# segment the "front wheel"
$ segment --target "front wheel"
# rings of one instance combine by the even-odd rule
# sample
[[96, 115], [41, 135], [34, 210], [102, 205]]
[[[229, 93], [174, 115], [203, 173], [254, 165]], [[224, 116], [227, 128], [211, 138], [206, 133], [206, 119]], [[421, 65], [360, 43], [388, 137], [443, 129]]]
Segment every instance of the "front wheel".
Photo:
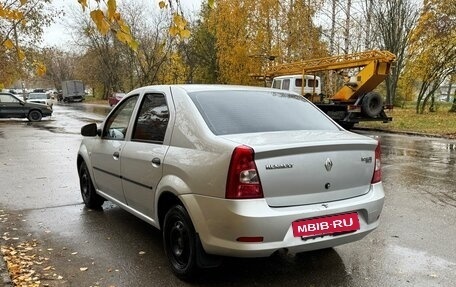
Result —
[[167, 213], [164, 220], [163, 234], [164, 248], [172, 269], [176, 276], [182, 279], [187, 280], [192, 279], [196, 273], [197, 269], [196, 258], [196, 233], [188, 213], [182, 205], [174, 205]]
[[104, 201], [104, 200], [101, 196], [97, 194], [93, 185], [86, 163], [82, 162], [79, 169], [80, 187], [82, 198], [86, 207], [92, 209], [100, 209]]
[[29, 121], [34, 122], [40, 121], [42, 119], [42, 115], [40, 111], [36, 110], [33, 110], [29, 112], [28, 117]]

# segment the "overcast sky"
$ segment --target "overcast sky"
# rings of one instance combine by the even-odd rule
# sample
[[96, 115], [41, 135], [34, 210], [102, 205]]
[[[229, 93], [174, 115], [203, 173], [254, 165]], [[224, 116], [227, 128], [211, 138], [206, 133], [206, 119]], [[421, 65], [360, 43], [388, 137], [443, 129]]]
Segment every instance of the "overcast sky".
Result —
[[[43, 46], [55, 46], [66, 49], [69, 49], [68, 44], [71, 43], [71, 36], [70, 31], [67, 30], [63, 24], [64, 19], [56, 19], [55, 23], [45, 29], [43, 37]], [[68, 14], [72, 14], [69, 12], [76, 9], [81, 9], [80, 5], [77, 0], [53, 0], [52, 5], [55, 9], [64, 11]], [[181, 4], [184, 10], [193, 11], [197, 11], [200, 7], [202, 0], [181, 0]], [[158, 4], [159, 0], [128, 0], [131, 1], [141, 1], [150, 2], [153, 7], [159, 8]], [[118, 0], [119, 3], [123, 0]]]

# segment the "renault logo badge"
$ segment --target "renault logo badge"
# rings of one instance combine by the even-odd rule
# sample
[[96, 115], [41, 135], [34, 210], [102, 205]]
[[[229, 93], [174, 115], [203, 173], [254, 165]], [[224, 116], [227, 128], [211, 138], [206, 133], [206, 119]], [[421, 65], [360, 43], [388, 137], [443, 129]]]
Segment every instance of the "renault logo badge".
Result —
[[333, 161], [332, 163], [331, 159], [327, 158], [324, 165], [325, 165], [325, 167], [328, 172], [331, 171], [333, 165]]

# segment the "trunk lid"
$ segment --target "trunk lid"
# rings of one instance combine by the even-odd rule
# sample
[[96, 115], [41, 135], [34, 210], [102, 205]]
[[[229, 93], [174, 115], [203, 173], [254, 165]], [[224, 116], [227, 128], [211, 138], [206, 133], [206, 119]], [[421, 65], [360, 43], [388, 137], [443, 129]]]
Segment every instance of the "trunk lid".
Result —
[[287, 131], [268, 133], [227, 135], [223, 137], [239, 144], [247, 145], [253, 148], [255, 152], [255, 160], [265, 199], [270, 206], [280, 207], [329, 202], [363, 195], [369, 191], [374, 169], [376, 140], [344, 131]]

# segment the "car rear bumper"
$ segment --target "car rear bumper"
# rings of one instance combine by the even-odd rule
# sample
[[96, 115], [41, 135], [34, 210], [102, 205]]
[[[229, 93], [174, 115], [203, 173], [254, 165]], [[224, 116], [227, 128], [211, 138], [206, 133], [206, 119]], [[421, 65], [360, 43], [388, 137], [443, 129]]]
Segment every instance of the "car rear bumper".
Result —
[[[367, 194], [353, 198], [331, 202], [291, 207], [273, 208], [269, 207], [264, 199], [240, 200], [229, 200], [196, 195], [192, 194], [182, 195], [182, 199], [191, 217], [206, 252], [211, 254], [240, 257], [266, 257], [279, 250], [285, 249], [289, 252], [294, 253], [327, 248], [359, 240], [375, 229], [379, 224], [379, 217], [383, 207], [384, 195], [382, 183], [373, 185]], [[305, 240], [293, 236], [292, 222], [302, 219], [351, 212], [358, 212], [360, 224], [360, 229], [355, 232], [334, 236], [329, 235]], [[241, 237], [264, 237], [262, 242], [249, 243], [236, 241]]]

